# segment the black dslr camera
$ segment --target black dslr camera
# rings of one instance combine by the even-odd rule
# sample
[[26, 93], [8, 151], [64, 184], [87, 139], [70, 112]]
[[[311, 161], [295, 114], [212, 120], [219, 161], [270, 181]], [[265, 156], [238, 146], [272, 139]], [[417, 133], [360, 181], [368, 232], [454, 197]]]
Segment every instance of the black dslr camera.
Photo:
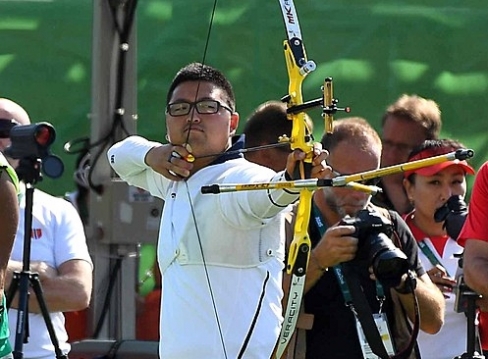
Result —
[[356, 217], [345, 217], [340, 224], [347, 225], [353, 225], [356, 231], [351, 235], [358, 238], [358, 250], [354, 261], [366, 261], [371, 266], [376, 277], [382, 284], [388, 287], [394, 287], [400, 284], [403, 275], [408, 272], [409, 267], [406, 255], [398, 248], [393, 244], [390, 238], [393, 232], [393, 226], [391, 222], [383, 216], [376, 212], [373, 212], [367, 209], [359, 210]]
[[46, 122], [35, 123], [37, 124], [23, 125], [16, 125], [11, 128], [9, 134], [11, 145], [5, 149], [5, 155], [12, 158], [21, 160], [17, 169], [19, 177], [31, 177], [28, 163], [33, 163], [35, 167], [37, 162], [41, 162], [43, 172], [50, 177], [57, 178], [63, 174], [64, 166], [60, 158], [51, 153], [50, 148], [56, 137], [55, 129], [52, 125]]
[[447, 233], [452, 239], [457, 240], [466, 219], [468, 212], [467, 204], [462, 196], [456, 195], [452, 195], [446, 202], [443, 206], [437, 209], [434, 215], [434, 220], [439, 223], [444, 221], [444, 227]]

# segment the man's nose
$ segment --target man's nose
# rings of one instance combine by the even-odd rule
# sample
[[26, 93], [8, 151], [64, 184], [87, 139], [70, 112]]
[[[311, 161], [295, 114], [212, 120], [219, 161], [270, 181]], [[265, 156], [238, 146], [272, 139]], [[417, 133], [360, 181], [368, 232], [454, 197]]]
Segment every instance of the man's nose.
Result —
[[191, 122], [196, 123], [201, 121], [201, 119], [199, 116], [198, 112], [196, 111], [194, 106], [193, 105], [187, 117], [187, 122]]

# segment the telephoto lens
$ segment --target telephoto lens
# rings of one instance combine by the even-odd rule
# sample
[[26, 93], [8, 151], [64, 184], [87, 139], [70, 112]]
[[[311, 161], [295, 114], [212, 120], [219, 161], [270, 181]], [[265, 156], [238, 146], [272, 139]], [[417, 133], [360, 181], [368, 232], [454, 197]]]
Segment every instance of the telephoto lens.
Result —
[[376, 278], [386, 287], [395, 287], [400, 284], [402, 278], [408, 271], [408, 263], [406, 255], [398, 248], [393, 243], [390, 238], [393, 232], [392, 222], [377, 212], [366, 209], [359, 211], [355, 217], [345, 217], [340, 224], [353, 225], [356, 229], [353, 236], [358, 238], [358, 250], [355, 258], [351, 262], [365, 260], [371, 265]]

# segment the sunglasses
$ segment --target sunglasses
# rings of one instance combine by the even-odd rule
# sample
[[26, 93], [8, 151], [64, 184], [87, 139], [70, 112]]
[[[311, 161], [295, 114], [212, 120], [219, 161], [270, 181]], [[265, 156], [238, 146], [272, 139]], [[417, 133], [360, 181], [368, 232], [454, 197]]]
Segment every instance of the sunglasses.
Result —
[[19, 124], [18, 122], [12, 119], [4, 119], [0, 118], [0, 138], [9, 138], [11, 129]]

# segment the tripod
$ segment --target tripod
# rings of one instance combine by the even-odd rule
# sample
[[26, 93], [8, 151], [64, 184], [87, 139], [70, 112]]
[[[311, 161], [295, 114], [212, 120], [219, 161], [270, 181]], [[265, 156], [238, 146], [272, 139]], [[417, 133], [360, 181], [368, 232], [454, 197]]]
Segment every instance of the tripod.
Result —
[[480, 295], [476, 293], [466, 286], [461, 279], [458, 285], [460, 287], [459, 290], [458, 296], [464, 296], [466, 299], [466, 304], [467, 310], [466, 314], [467, 318], [467, 352], [466, 352], [459, 356], [457, 356], [453, 359], [485, 359], [485, 357], [482, 353], [480, 354], [476, 349], [476, 345], [481, 351], [481, 346], [479, 342], [479, 339], [476, 334], [476, 325], [475, 321], [476, 317], [476, 300], [480, 298]]
[[7, 294], [7, 308], [10, 308], [11, 303], [18, 289], [19, 292], [17, 320], [15, 334], [15, 343], [13, 353], [14, 359], [23, 359], [23, 354], [22, 350], [24, 341], [27, 342], [28, 334], [28, 310], [29, 286], [32, 287], [37, 299], [46, 327], [55, 350], [56, 358], [61, 359], [68, 359], [67, 355], [63, 354], [60, 348], [52, 322], [44, 299], [38, 273], [30, 272], [31, 233], [32, 231], [32, 213], [34, 184], [38, 182], [41, 178], [40, 170], [41, 166], [41, 159], [27, 158], [29, 159], [21, 159], [17, 170], [26, 185], [25, 202], [25, 210], [23, 254], [23, 263], [21, 272], [15, 272]]

